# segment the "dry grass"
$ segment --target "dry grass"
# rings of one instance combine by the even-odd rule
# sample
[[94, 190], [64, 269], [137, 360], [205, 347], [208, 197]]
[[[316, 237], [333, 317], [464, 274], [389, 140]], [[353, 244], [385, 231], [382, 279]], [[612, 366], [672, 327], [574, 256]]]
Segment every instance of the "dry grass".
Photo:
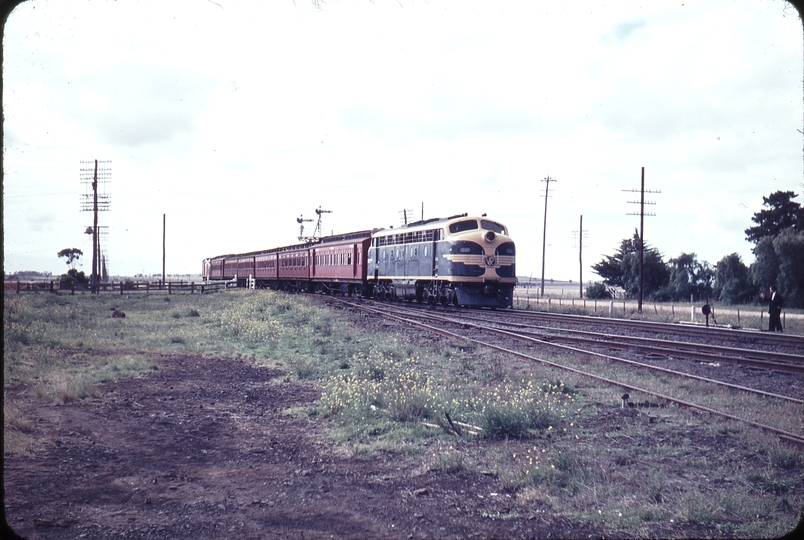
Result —
[[[801, 452], [756, 429], [679, 409], [668, 410], [653, 424], [639, 411], [619, 408], [619, 391], [591, 381], [448, 340], [432, 340], [398, 331], [363, 330], [343, 314], [318, 306], [315, 297], [291, 296], [265, 291], [237, 291], [211, 295], [174, 296], [168, 305], [161, 297], [113, 297], [7, 296], [4, 312], [5, 385], [18, 397], [5, 399], [5, 452], [30, 452], [36, 450], [36, 422], [26, 414], [24, 399], [60, 403], [102, 396], [103, 381], [146, 374], [156, 366], [156, 353], [171, 352], [235, 357], [285, 367], [293, 378], [314, 382], [326, 391], [319, 405], [296, 413], [331, 417], [331, 435], [345, 455], [390, 457], [416, 475], [430, 471], [472, 477], [479, 474], [495, 477], [500, 496], [512, 502], [510, 516], [560, 515], [581, 527], [592, 525], [618, 537], [714, 536], [725, 537], [773, 537], [789, 531], [804, 511], [804, 463]], [[761, 412], [756, 399], [649, 376], [604, 362], [588, 362], [589, 369], [676, 396], [705, 396], [707, 405], [795, 427], [803, 416], [800, 409], [781, 406]], [[486, 427], [487, 436], [456, 433], [443, 416], [447, 411], [453, 420]], [[110, 319], [111, 306], [126, 312], [126, 319]], [[491, 436], [493, 420], [503, 426], [498, 437]], [[423, 421], [442, 426], [438, 430], [425, 427]], [[570, 361], [550, 352], [549, 358]]]

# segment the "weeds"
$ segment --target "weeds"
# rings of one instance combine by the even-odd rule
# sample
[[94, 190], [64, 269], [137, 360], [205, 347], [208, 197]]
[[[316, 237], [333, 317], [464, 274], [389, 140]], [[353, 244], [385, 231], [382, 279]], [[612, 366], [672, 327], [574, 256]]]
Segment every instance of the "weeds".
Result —
[[[461, 475], [488, 474], [497, 479], [495, 489], [511, 494], [512, 516], [548, 510], [607, 536], [640, 537], [684, 531], [711, 536], [780, 536], [800, 517], [803, 506], [804, 459], [801, 452], [735, 423], [687, 416], [677, 409], [658, 425], [643, 423], [644, 417], [621, 410], [610, 389], [573, 376], [559, 379], [554, 370], [522, 365], [499, 353], [444, 339], [419, 341], [427, 345], [418, 347], [405, 335], [387, 331], [369, 333], [316, 304], [314, 299], [265, 291], [235, 291], [215, 295], [173, 296], [166, 306], [163, 297], [138, 295], [114, 297], [6, 296], [4, 308], [4, 372], [6, 388], [33, 399], [64, 403], [101, 395], [104, 381], [139, 376], [157, 368], [152, 353], [166, 351], [243, 358], [288, 369], [288, 378], [307, 381], [322, 388], [319, 403], [293, 413], [319, 417], [333, 427], [331, 433], [343, 452], [380, 459], [392, 452], [395, 459], [415, 461], [418, 473], [430, 471]], [[20, 404], [5, 398], [4, 451], [27, 452], [35, 450], [36, 423]], [[678, 391], [733, 401], [737, 409], [758, 409], [757, 404], [742, 396], [711, 395], [695, 384]], [[771, 413], [800, 426], [800, 418], [786, 409], [773, 409]], [[111, 307], [126, 311], [126, 319], [111, 319]], [[674, 395], [669, 379], [657, 390]], [[715, 453], [725, 438], [731, 445], [727, 452]], [[675, 529], [682, 523], [693, 529]]]

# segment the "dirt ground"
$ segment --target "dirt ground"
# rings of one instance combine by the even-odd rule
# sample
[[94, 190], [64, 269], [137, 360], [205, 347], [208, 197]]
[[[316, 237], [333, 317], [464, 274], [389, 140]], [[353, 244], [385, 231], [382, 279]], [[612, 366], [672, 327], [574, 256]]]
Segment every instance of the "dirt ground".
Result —
[[324, 421], [286, 414], [288, 408], [313, 404], [318, 392], [310, 385], [287, 382], [284, 372], [240, 361], [181, 356], [162, 356], [159, 370], [144, 378], [103, 384], [103, 397], [64, 405], [34, 404], [35, 436], [44, 442], [32, 456], [6, 455], [4, 475], [6, 520], [17, 534], [30, 539], [123, 538], [174, 539], [233, 538], [452, 538], [600, 537], [602, 531], [573, 529], [567, 519], [533, 510], [532, 515], [511, 514], [511, 498], [495, 493], [495, 478], [471, 471], [456, 474], [432, 472], [417, 475], [415, 459], [381, 459], [335, 450], [323, 433]]

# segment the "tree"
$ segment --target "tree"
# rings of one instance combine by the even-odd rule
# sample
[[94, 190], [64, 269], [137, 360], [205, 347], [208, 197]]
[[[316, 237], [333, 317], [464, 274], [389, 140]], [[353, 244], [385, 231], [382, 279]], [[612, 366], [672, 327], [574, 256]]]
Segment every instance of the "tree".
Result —
[[779, 260], [773, 245], [773, 239], [768, 236], [761, 239], [752, 250], [755, 256], [755, 261], [750, 267], [749, 276], [752, 283], [757, 289], [767, 290], [768, 286], [777, 284], [779, 270]]
[[611, 299], [612, 295], [606, 286], [602, 283], [595, 283], [590, 285], [586, 289], [586, 298], [595, 300], [600, 299]]
[[717, 263], [715, 273], [715, 288], [714, 286], [715, 297], [727, 304], [741, 304], [749, 302], [757, 293], [757, 287], [752, 284], [750, 278], [749, 269], [743, 262], [737, 252], [726, 256]]
[[712, 294], [712, 285], [714, 281], [714, 271], [707, 261], [699, 262], [695, 253], [683, 253], [678, 257], [670, 260], [668, 264], [669, 278], [667, 290], [663, 292], [667, 299], [676, 300], [687, 300], [691, 297], [696, 297], [700, 299], [707, 298]]
[[779, 261], [779, 271], [776, 286], [785, 299], [786, 307], [804, 307], [804, 231], [798, 231], [788, 228], [773, 239], [773, 246]]
[[592, 266], [593, 271], [602, 277], [604, 284], [613, 287], [625, 288], [623, 281], [623, 261], [624, 257], [637, 251], [639, 243], [639, 237], [636, 231], [632, 239], [627, 238], [622, 241], [620, 247], [613, 256], [608, 255], [599, 263]]
[[[614, 256], [607, 256], [599, 263], [592, 266], [593, 270], [602, 277], [606, 285], [623, 288], [629, 297], [637, 296], [639, 288], [639, 259], [640, 239], [636, 230], [633, 237], [622, 241], [619, 249]], [[648, 296], [667, 284], [669, 273], [660, 253], [654, 248], [645, 246], [643, 261], [643, 295]]]
[[[669, 278], [669, 272], [658, 250], [646, 246], [643, 258], [643, 297], [654, 297], [655, 293], [668, 284]], [[623, 287], [630, 298], [637, 297], [639, 293], [639, 252], [634, 252], [625, 256], [623, 260]]]
[[763, 206], [768, 207], [753, 215], [752, 220], [758, 224], [745, 230], [747, 240], [756, 244], [764, 237], [776, 237], [781, 231], [791, 228], [799, 231], [804, 230], [804, 211], [798, 203], [792, 200], [798, 196], [793, 191], [778, 191], [773, 193], [768, 197], [763, 197]]
[[767, 290], [768, 286], [775, 285], [784, 298], [786, 307], [804, 307], [804, 231], [798, 231], [792, 228], [788, 228], [780, 233], [774, 238], [766, 237], [759, 241], [754, 250], [756, 259], [750, 268], [750, 277], [755, 287], [761, 290]]
[[83, 253], [80, 249], [76, 248], [64, 248], [56, 255], [60, 258], [66, 258], [66, 264], [73, 270], [75, 270], [75, 263], [79, 260]]

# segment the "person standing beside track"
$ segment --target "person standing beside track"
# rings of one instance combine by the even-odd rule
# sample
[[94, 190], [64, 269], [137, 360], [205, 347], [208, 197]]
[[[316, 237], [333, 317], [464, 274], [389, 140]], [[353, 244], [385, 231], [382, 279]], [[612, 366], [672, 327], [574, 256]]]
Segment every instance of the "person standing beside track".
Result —
[[[778, 292], [775, 286], [769, 286], [769, 292], [770, 294], [768, 299], [769, 305], [769, 331], [773, 332], [775, 331], [782, 332], [783, 330], [781, 322], [781, 314], [783, 303], [782, 296]], [[765, 300], [764, 294], [760, 293], [760, 298]]]

